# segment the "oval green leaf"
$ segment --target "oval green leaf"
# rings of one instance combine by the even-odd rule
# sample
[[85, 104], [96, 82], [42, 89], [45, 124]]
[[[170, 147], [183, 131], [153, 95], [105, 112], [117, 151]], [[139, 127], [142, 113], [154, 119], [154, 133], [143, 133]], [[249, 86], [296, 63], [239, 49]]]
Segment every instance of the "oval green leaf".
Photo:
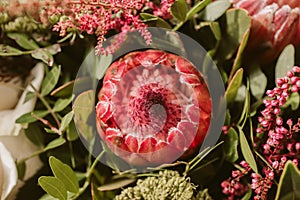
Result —
[[53, 67], [47, 74], [42, 83], [41, 94], [42, 95], [44, 96], [49, 94], [54, 88], [58, 81], [60, 75], [61, 69], [60, 65], [59, 67]]
[[252, 169], [255, 173], [258, 173], [258, 169], [252, 152], [245, 135], [243, 131], [239, 126], [238, 128], [240, 136], [240, 144], [241, 150], [246, 162], [247, 162]]
[[268, 80], [266, 76], [262, 71], [259, 66], [255, 65], [254, 65], [252, 66], [251, 66], [249, 71], [250, 89], [253, 96], [258, 100], [262, 98], [265, 92], [265, 88], [266, 90]]
[[74, 101], [73, 105], [74, 117], [74, 121], [79, 132], [86, 139], [93, 137], [93, 133], [92, 128], [89, 124], [88, 121], [90, 116], [93, 112], [95, 107], [90, 105], [94, 105], [95, 97], [95, 93], [93, 90], [89, 90], [80, 94]]
[[49, 163], [52, 171], [56, 178], [60, 180], [65, 186], [67, 190], [73, 193], [77, 193], [79, 190], [79, 186], [76, 175], [75, 174], [71, 167], [65, 164], [59, 160], [52, 156], [49, 159]]
[[74, 113], [72, 110], [71, 112], [70, 112], [63, 117], [61, 122], [60, 131], [64, 131], [70, 123], [72, 121]]
[[16, 118], [16, 123], [30, 123], [34, 122], [38, 120], [35, 116], [41, 117], [42, 118], [49, 114], [49, 111], [39, 110], [35, 110], [35, 111], [27, 113], [24, 114], [17, 119]]
[[237, 149], [239, 141], [238, 134], [234, 128], [230, 128], [226, 137], [223, 148], [224, 148], [224, 158], [229, 162], [234, 163], [238, 158], [238, 151]]
[[180, 21], [185, 21], [187, 15], [188, 9], [188, 8], [187, 4], [185, 0], [176, 0], [171, 7], [171, 14]]
[[48, 151], [48, 150], [56, 148], [64, 144], [65, 144], [66, 140], [64, 138], [60, 137], [56, 139], [48, 143], [48, 144], [44, 149], [44, 151]]
[[31, 38], [27, 35], [23, 33], [7, 33], [7, 36], [12, 39], [15, 40], [16, 43], [23, 48], [27, 50], [34, 50], [39, 48], [38, 44]]
[[188, 11], [186, 15], [186, 19], [188, 20], [192, 19], [195, 15], [197, 13], [204, 9], [210, 2], [211, 4], [211, 0], [203, 0], [198, 2], [197, 1], [196, 5], [195, 5]]
[[43, 176], [38, 179], [38, 181], [39, 185], [50, 195], [54, 197], [59, 199], [60, 200], [67, 200], [67, 191], [64, 185], [60, 180], [55, 177], [51, 177]]
[[287, 161], [287, 163], [286, 163], [282, 174], [280, 178], [279, 184], [278, 186], [276, 195], [275, 200], [295, 200], [300, 199], [300, 172], [295, 164], [291, 161]]
[[276, 62], [275, 75], [275, 80], [277, 80], [279, 78], [286, 76], [287, 71], [292, 70], [292, 69], [294, 65], [295, 53], [295, 49], [293, 45], [291, 44], [287, 46], [286, 46], [284, 50], [282, 52], [278, 59], [277, 64]]
[[23, 52], [20, 50], [15, 48], [8, 45], [0, 44], [0, 56], [14, 56], [23, 55]]
[[54, 105], [53, 110], [53, 111], [58, 112], [62, 111], [63, 110], [72, 102], [73, 96], [73, 95], [68, 98], [62, 98], [57, 100]]
[[215, 1], [206, 6], [206, 7], [203, 12], [204, 12], [203, 20], [204, 19], [206, 21], [214, 21], [216, 20], [223, 15], [226, 11], [231, 5], [231, 3], [227, 0], [218, 0], [220, 1]]
[[52, 66], [54, 62], [54, 59], [51, 53], [45, 48], [41, 48], [34, 50], [31, 54], [32, 57], [34, 58], [42, 61], [49, 66]]
[[235, 74], [232, 79], [228, 86], [226, 91], [225, 94], [227, 105], [232, 104], [237, 94], [238, 90], [242, 83], [243, 77], [243, 69], [239, 69]]

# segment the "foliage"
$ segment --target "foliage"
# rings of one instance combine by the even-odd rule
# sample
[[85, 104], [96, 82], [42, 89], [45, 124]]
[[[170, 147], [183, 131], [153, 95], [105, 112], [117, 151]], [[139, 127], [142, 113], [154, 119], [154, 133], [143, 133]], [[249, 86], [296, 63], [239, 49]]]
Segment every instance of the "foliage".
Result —
[[[300, 70], [294, 65], [299, 65], [299, 49], [295, 40], [288, 45], [287, 40], [277, 40], [273, 54], [263, 54], [260, 46], [256, 49], [256, 42], [264, 40], [263, 44], [269, 44], [263, 33], [254, 28], [251, 19], [259, 17], [247, 11], [248, 0], [242, 0], [240, 4], [232, 4], [226, 0], [213, 1], [209, 0], [191, 1], [178, 0], [146, 1], [109, 1], [76, 1], [72, 0], [60, 1], [41, 1], [34, 0], [13, 4], [0, 3], [0, 55], [2, 60], [11, 65], [18, 60], [31, 66], [38, 62], [44, 62], [46, 72], [42, 83], [41, 90], [27, 93], [25, 102], [33, 98], [38, 98], [35, 110], [20, 117], [16, 122], [24, 125], [27, 138], [42, 149], [21, 160], [16, 161], [21, 179], [26, 169], [26, 161], [38, 155], [44, 163], [44, 167], [28, 185], [33, 192], [27, 193], [26, 187], [21, 188], [18, 199], [24, 199], [24, 193], [31, 199], [146, 199], [232, 199], [236, 198], [243, 199], [286, 199], [299, 196], [299, 153], [300, 149], [299, 126], [299, 106]], [[94, 158], [81, 141], [77, 131], [90, 132], [90, 111], [84, 113], [85, 107], [78, 107], [78, 102], [94, 102], [95, 93], [88, 91], [74, 95], [72, 90], [74, 85], [77, 72], [90, 46], [97, 46], [96, 53], [105, 52], [101, 42], [115, 33], [123, 33], [116, 43], [106, 50], [110, 52], [115, 51], [122, 43], [128, 32], [137, 30], [143, 35], [146, 42], [151, 43], [151, 36], [147, 30], [149, 26], [161, 27], [185, 33], [194, 39], [204, 47], [217, 65], [226, 88], [225, 97], [227, 102], [225, 122], [219, 144], [185, 160], [179, 160], [167, 166], [163, 165], [147, 173], [137, 174], [135, 170], [122, 172], [99, 163], [99, 159], [111, 153], [103, 145], [98, 153], [98, 158]], [[98, 78], [102, 78], [112, 58], [108, 56], [94, 62], [103, 63], [103, 67], [96, 72]], [[81, 127], [75, 127], [73, 116], [77, 111], [84, 122]], [[293, 23], [287, 23], [281, 30], [292, 30]], [[277, 38], [293, 38], [285, 31]], [[287, 10], [289, 20], [297, 13]], [[290, 6], [295, 10], [297, 2], [291, 1]], [[281, 4], [286, 2], [281, 0], [278, 9], [283, 9]], [[111, 167], [119, 161], [111, 161]], [[92, 137], [84, 133], [81, 137]], [[238, 5], [244, 5], [241, 10]]]

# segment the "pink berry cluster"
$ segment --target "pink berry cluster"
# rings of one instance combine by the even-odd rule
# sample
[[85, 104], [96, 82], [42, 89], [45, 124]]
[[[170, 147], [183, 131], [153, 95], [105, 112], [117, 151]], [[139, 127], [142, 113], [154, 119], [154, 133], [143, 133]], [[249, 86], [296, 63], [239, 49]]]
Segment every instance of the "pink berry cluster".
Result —
[[[140, 17], [139, 13], [146, 11], [152, 13], [156, 16], [159, 16], [167, 19], [171, 18], [170, 9], [175, 0], [161, 0], [160, 5], [148, 0], [47, 0], [43, 1], [35, 0], [28, 0], [24, 3], [20, 3], [19, 1], [11, 1], [8, 5], [2, 6], [0, 4], [0, 12], [7, 12], [12, 18], [23, 15], [28, 15], [41, 22], [44, 24], [53, 26], [52, 30], [58, 32], [60, 36], [64, 37], [70, 32], [86, 33], [92, 35], [96, 35], [98, 43], [96, 49], [97, 53], [112, 53], [118, 48], [125, 39], [128, 32], [137, 31], [143, 36], [147, 44], [151, 44], [151, 35], [147, 28], [147, 26]], [[104, 52], [103, 43], [106, 39], [107, 34], [112, 31], [122, 32], [115, 39], [111, 41], [111, 44]]]
[[[267, 199], [269, 190], [272, 186], [275, 178], [279, 177], [287, 161], [290, 160], [294, 162], [299, 168], [300, 150], [300, 139], [299, 135], [300, 125], [300, 118], [298, 118], [296, 122], [295, 119], [290, 119], [284, 120], [282, 117], [282, 108], [293, 93], [299, 93], [300, 89], [300, 67], [294, 67], [291, 71], [287, 72], [287, 76], [277, 80], [277, 86], [272, 90], [268, 90], [266, 93], [268, 98], [263, 101], [265, 108], [261, 113], [261, 115], [258, 119], [259, 124], [256, 130], [256, 134], [254, 147], [262, 154], [264, 158], [272, 167], [267, 166], [263, 166], [261, 170], [262, 174], [252, 173], [251, 176], [252, 180], [251, 187], [254, 191], [256, 195], [254, 197], [255, 200], [262, 200]], [[242, 172], [238, 170], [232, 172], [232, 177], [222, 182], [223, 194], [228, 195], [228, 199], [234, 199], [234, 198], [242, 195], [240, 188], [244, 188], [247, 186], [241, 184], [240, 181], [241, 177], [247, 175], [251, 168], [244, 161], [240, 164], [246, 169]], [[244, 191], [244, 194], [247, 190], [247, 187]]]
[[[281, 78], [277, 80], [277, 87], [272, 90], [268, 90], [266, 93], [269, 99], [264, 100], [265, 109], [260, 113], [263, 115], [258, 118], [259, 124], [258, 128], [256, 129], [257, 137], [256, 148], [263, 147], [262, 153], [267, 160], [272, 166], [276, 170], [282, 170], [284, 165], [287, 160], [292, 160], [297, 166], [300, 152], [299, 131], [300, 117], [294, 125], [293, 119], [284, 120], [281, 116], [282, 111], [281, 108], [292, 94], [299, 92], [300, 88], [300, 80], [299, 76], [300, 72], [300, 67], [294, 67], [293, 70], [288, 72], [286, 77]], [[265, 143], [259, 144], [260, 141], [264, 141]]]
[[248, 174], [251, 169], [247, 162], [246, 161], [242, 161], [240, 164], [243, 168], [243, 170], [242, 171], [238, 170], [233, 170], [232, 173], [231, 177], [221, 183], [221, 188], [222, 186], [223, 190], [222, 192], [226, 195], [228, 200], [232, 200], [236, 198], [234, 197], [242, 197], [248, 190], [249, 189], [248, 186], [241, 183], [241, 178]]
[[251, 176], [252, 180], [251, 187], [254, 191], [256, 195], [254, 196], [254, 200], [262, 200], [267, 199], [268, 196], [267, 195], [270, 188], [272, 187], [274, 178], [274, 174], [273, 170], [268, 167], [264, 167], [262, 171], [265, 176], [263, 178], [260, 174], [254, 173], [252, 173]]
[[154, 15], [157, 16], [161, 17], [165, 19], [168, 19], [172, 17], [171, 12], [170, 14], [170, 9], [173, 4], [176, 1], [174, 0], [162, 0], [160, 6], [151, 1], [147, 2], [146, 5], [147, 6], [151, 9]]

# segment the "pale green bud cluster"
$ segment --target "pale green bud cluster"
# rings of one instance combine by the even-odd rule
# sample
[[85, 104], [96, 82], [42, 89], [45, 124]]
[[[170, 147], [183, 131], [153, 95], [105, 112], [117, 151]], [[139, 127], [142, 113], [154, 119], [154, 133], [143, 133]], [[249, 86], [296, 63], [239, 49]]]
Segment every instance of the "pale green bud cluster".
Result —
[[188, 178], [180, 176], [179, 172], [169, 170], [159, 171], [159, 173], [157, 176], [149, 177], [143, 180], [138, 180], [136, 186], [127, 188], [122, 191], [120, 195], [116, 196], [115, 200], [190, 200], [193, 198], [193, 194], [196, 187], [190, 182]]
[[8, 22], [9, 22], [10, 18], [7, 12], [1, 12], [0, 15], [0, 24], [4, 24]]
[[45, 30], [46, 27], [42, 24], [37, 22], [32, 18], [28, 16], [22, 16], [18, 17], [13, 20], [10, 20], [8, 14], [6, 13], [1, 13], [0, 16], [0, 27], [3, 32], [34, 32], [38, 31]]

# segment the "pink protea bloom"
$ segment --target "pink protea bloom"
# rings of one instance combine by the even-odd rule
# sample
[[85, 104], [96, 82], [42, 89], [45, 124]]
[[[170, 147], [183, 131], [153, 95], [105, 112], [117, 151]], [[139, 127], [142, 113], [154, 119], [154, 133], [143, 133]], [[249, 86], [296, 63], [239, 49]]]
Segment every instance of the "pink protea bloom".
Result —
[[251, 17], [252, 21], [250, 36], [248, 44], [249, 49], [256, 54], [260, 54], [261, 61], [265, 62], [267, 61], [271, 61], [279, 55], [286, 45], [291, 44], [296, 46], [300, 44], [300, 1], [296, 0], [290, 0], [292, 1], [284, 0], [232, 0], [234, 7], [238, 8], [242, 8], [248, 11], [248, 12]]
[[150, 166], [173, 162], [181, 156], [187, 156], [192, 154], [204, 140], [210, 124], [212, 104], [209, 92], [206, 84], [200, 72], [187, 60], [179, 56], [159, 50], [135, 51], [128, 54], [116, 61], [109, 67], [103, 80], [103, 85], [98, 95], [99, 100], [96, 107], [97, 127], [100, 136], [106, 143], [114, 153], [132, 165], [141, 166]]

